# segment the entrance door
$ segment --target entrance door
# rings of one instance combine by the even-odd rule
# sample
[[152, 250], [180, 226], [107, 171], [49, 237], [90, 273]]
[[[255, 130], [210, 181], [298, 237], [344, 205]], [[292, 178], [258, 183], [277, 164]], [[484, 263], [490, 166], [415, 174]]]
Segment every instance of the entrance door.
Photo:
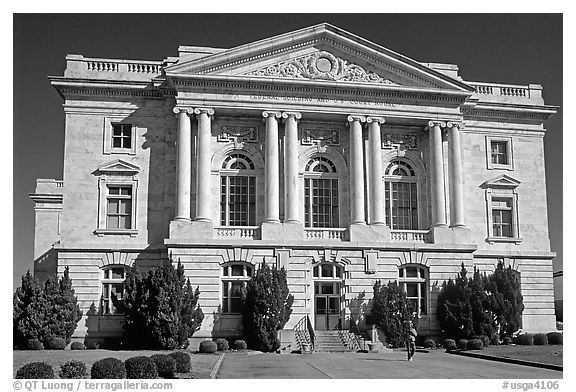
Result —
[[331, 330], [337, 327], [341, 315], [340, 304], [340, 282], [321, 282], [317, 281], [315, 284], [315, 330]]

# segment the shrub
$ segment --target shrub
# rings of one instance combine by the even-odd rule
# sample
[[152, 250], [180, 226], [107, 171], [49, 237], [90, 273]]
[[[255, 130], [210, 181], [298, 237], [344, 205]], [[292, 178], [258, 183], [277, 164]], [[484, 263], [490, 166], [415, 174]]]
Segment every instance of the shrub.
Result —
[[81, 342], [73, 342], [71, 345], [71, 350], [85, 350], [85, 347], [83, 343]]
[[100, 342], [94, 341], [93, 340], [86, 343], [86, 349], [92, 350], [93, 349], [98, 349], [100, 346]]
[[494, 333], [490, 339], [490, 345], [499, 345], [500, 343], [499, 335]]
[[54, 373], [52, 366], [44, 362], [32, 362], [23, 366], [17, 371], [15, 379], [51, 379], [55, 378]]
[[223, 338], [216, 339], [217, 351], [225, 351], [229, 350], [229, 344], [227, 340]]
[[43, 350], [44, 348], [43, 343], [36, 339], [29, 339], [26, 344], [26, 348], [29, 350]]
[[513, 339], [510, 337], [505, 337], [503, 340], [503, 345], [511, 345], [513, 343]]
[[563, 345], [563, 334], [559, 332], [551, 332], [547, 334], [548, 342], [549, 344], [553, 345], [560, 344], [558, 345]]
[[154, 361], [159, 376], [168, 379], [174, 378], [176, 371], [176, 362], [174, 358], [168, 355], [162, 354], [155, 354], [149, 358]]
[[104, 358], [104, 359], [97, 361], [92, 365], [91, 370], [91, 379], [121, 379], [126, 378], [126, 371], [124, 363], [122, 361], [115, 358]]
[[548, 344], [548, 338], [546, 334], [542, 333], [537, 333], [539, 334], [535, 334], [534, 337], [533, 341], [534, 345], [544, 345]]
[[61, 368], [59, 373], [59, 377], [63, 379], [81, 379], [88, 378], [88, 375], [86, 365], [81, 361], [76, 360], [72, 360], [65, 363], [61, 365]]
[[191, 359], [190, 355], [184, 352], [179, 351], [168, 354], [170, 356], [175, 360], [176, 364], [176, 372], [181, 373], [189, 373], [191, 370]]
[[489, 337], [485, 335], [482, 335], [478, 337], [482, 342], [483, 343], [483, 347], [489, 347], [490, 343], [490, 339]]
[[217, 346], [216, 342], [205, 340], [200, 343], [199, 348], [199, 352], [204, 353], [214, 353], [216, 352], [218, 347]]
[[448, 350], [453, 350], [457, 348], [456, 343], [456, 341], [452, 339], [445, 339], [443, 345], [444, 348]]
[[274, 352], [281, 346], [278, 337], [278, 331], [282, 329], [291, 315], [294, 298], [289, 292], [285, 268], [277, 269], [275, 265], [271, 268], [264, 262], [261, 267], [255, 273], [242, 292], [244, 303], [242, 318], [245, 338], [251, 348], [266, 352]]
[[461, 350], [467, 350], [468, 344], [468, 340], [466, 339], [461, 339], [457, 340], [457, 348]]
[[532, 346], [534, 343], [534, 337], [532, 334], [528, 333], [523, 333], [525, 334], [518, 335], [518, 337], [516, 339], [516, 344], [521, 345], [527, 345]]
[[247, 349], [247, 345], [245, 341], [240, 339], [236, 340], [235, 340], [234, 344], [234, 348], [237, 350], [245, 350]]
[[126, 371], [126, 377], [130, 379], [153, 379], [157, 378], [158, 374], [157, 369], [155, 363], [151, 358], [144, 356], [137, 356], [126, 359], [124, 363]]
[[484, 346], [483, 343], [484, 342], [480, 339], [472, 339], [467, 342], [467, 349], [470, 350], [482, 350]]
[[56, 337], [56, 338], [49, 339], [47, 342], [47, 348], [51, 350], [63, 350], [65, 349], [67, 344], [65, 339]]
[[424, 347], [427, 348], [435, 349], [436, 348], [436, 344], [435, 340], [431, 338], [426, 338], [424, 342]]
[[154, 269], [143, 275], [136, 271], [128, 270], [124, 285], [126, 290], [122, 300], [112, 297], [113, 302], [117, 308], [125, 314], [126, 320], [124, 326], [123, 343], [126, 348], [169, 349], [184, 348], [188, 346], [188, 339], [199, 329], [204, 316], [201, 308], [197, 305], [200, 294], [199, 288], [194, 289], [184, 274], [184, 269], [180, 262], [175, 267], [172, 261]]

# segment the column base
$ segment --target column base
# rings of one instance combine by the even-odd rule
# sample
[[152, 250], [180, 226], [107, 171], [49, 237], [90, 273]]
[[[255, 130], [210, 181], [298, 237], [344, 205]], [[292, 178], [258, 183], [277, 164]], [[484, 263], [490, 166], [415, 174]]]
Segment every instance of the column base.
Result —
[[432, 242], [436, 244], [467, 244], [472, 243], [472, 237], [470, 229], [463, 227], [433, 227], [430, 231], [432, 238]]
[[349, 227], [349, 238], [350, 242], [386, 242], [390, 241], [390, 228], [385, 225], [377, 225], [355, 224], [351, 224]]
[[304, 227], [302, 223], [292, 222], [263, 222], [261, 226], [261, 239], [264, 240], [304, 240]]
[[169, 239], [181, 240], [200, 239], [209, 239], [213, 238], [213, 225], [211, 221], [198, 221], [176, 220], [170, 221], [169, 234]]

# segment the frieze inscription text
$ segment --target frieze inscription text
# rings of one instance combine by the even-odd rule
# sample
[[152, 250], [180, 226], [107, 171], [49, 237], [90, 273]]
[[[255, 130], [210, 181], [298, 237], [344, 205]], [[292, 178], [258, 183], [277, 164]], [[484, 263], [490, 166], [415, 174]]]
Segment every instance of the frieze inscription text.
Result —
[[396, 108], [398, 106], [392, 103], [384, 102], [372, 101], [350, 100], [335, 98], [324, 98], [302, 97], [285, 96], [265, 95], [250, 95], [251, 100], [271, 101], [292, 102], [299, 102], [313, 104], [330, 104], [353, 105]]

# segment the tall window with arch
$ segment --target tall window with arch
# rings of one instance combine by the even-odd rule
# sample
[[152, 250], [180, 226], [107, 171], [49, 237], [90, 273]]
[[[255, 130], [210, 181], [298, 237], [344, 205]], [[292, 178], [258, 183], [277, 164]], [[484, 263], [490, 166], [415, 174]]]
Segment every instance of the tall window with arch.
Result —
[[327, 158], [320, 156], [311, 159], [307, 164], [305, 168], [304, 179], [305, 213], [305, 227], [332, 228], [339, 227], [339, 206], [338, 175], [334, 164]]
[[222, 266], [222, 314], [241, 314], [243, 308], [242, 295], [242, 291], [252, 276], [254, 271], [254, 266], [247, 263], [236, 262], [234, 263], [229, 263]]
[[393, 230], [418, 230], [418, 194], [417, 177], [414, 170], [410, 164], [401, 159], [394, 159], [388, 165], [385, 171], [385, 198], [386, 224]]
[[221, 211], [221, 226], [252, 226], [256, 225], [256, 173], [254, 165], [251, 159], [244, 154], [237, 152], [227, 156], [222, 165], [220, 173], [221, 179], [220, 183], [221, 189], [221, 197], [220, 201]]
[[399, 266], [399, 276], [398, 283], [405, 293], [408, 300], [411, 304], [412, 308], [419, 316], [428, 314], [428, 274], [428, 270], [425, 266], [412, 264]]
[[102, 286], [101, 307], [101, 313], [105, 315], [118, 314], [120, 313], [115, 307], [111, 298], [114, 296], [119, 300], [123, 299], [124, 293], [124, 282], [126, 278], [126, 272], [129, 267], [122, 265], [113, 265], [105, 267], [102, 271], [102, 275], [101, 282]]

